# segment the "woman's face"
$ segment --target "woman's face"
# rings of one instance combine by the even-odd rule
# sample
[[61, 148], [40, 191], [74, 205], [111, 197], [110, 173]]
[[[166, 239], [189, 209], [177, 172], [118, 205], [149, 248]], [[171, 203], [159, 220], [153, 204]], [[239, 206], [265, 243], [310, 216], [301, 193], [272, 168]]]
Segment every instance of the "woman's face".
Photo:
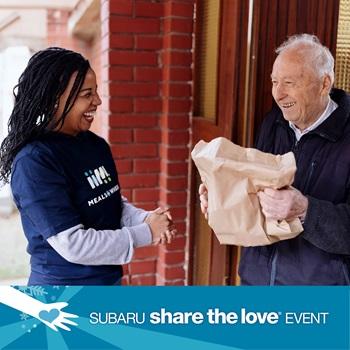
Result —
[[[96, 76], [94, 71], [90, 68], [88, 69], [84, 82], [71, 109], [66, 117], [62, 127], [57, 131], [74, 136], [81, 132], [89, 130], [96, 114], [97, 107], [101, 104], [101, 100], [97, 92]], [[59, 100], [59, 105], [55, 116], [59, 117], [62, 115], [66, 102], [75, 80], [77, 73], [75, 72], [71, 77], [66, 89]]]

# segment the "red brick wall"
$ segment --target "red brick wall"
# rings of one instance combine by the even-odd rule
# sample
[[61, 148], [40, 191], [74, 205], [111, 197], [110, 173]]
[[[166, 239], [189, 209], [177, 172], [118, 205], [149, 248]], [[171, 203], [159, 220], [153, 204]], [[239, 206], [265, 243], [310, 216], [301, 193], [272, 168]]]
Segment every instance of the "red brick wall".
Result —
[[178, 230], [178, 234], [173, 244], [160, 248], [160, 257], [157, 267], [157, 284], [171, 285], [184, 283], [186, 278], [185, 271], [185, 258], [187, 222], [188, 172], [189, 146], [189, 119], [191, 108], [191, 87], [192, 73], [191, 69], [192, 57], [193, 1], [164, 1], [163, 33], [163, 47], [161, 53], [162, 74], [163, 78], [161, 92], [163, 102], [160, 123], [162, 131], [162, 141], [160, 145], [161, 168], [160, 177], [160, 203], [171, 207], [174, 220]]
[[109, 138], [119, 172], [124, 195], [136, 205], [148, 209], [154, 209], [160, 205], [170, 206], [178, 231], [178, 235], [172, 245], [138, 249], [132, 262], [126, 269], [125, 284], [134, 284], [182, 285], [186, 283], [185, 262], [187, 218], [189, 139], [189, 117], [191, 109], [191, 82], [193, 7], [193, 1], [175, 1], [103, 0], [101, 13], [102, 23], [102, 74], [108, 80], [104, 80], [104, 102], [109, 119]]
[[67, 24], [70, 14], [70, 12], [66, 10], [47, 10], [47, 23], [48, 27], [47, 40], [48, 46], [56, 46], [65, 48], [80, 52], [85, 55], [89, 52], [90, 48], [90, 44], [83, 41], [77, 39], [69, 35], [68, 31]]

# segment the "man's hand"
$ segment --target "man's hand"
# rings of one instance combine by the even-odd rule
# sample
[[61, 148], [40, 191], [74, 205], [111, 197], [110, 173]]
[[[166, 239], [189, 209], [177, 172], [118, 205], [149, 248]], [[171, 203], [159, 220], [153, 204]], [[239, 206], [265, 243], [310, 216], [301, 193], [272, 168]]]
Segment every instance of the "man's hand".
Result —
[[308, 206], [308, 199], [301, 192], [291, 186], [290, 188], [286, 189], [276, 190], [269, 188], [267, 188], [263, 191], [257, 193], [260, 203], [263, 212], [266, 218], [271, 218], [277, 220], [286, 220], [296, 218], [305, 219], [306, 214]]
[[208, 218], [208, 192], [206, 186], [202, 183], [201, 183], [198, 190], [200, 201], [201, 210], [204, 215], [207, 220]]

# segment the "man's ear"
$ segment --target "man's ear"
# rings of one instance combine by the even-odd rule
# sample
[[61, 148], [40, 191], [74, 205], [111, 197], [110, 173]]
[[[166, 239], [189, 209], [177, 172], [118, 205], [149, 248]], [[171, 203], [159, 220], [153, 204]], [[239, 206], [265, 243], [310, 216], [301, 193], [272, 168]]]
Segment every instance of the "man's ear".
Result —
[[327, 74], [322, 78], [322, 82], [321, 93], [323, 95], [328, 95], [332, 87], [332, 82], [331, 77]]

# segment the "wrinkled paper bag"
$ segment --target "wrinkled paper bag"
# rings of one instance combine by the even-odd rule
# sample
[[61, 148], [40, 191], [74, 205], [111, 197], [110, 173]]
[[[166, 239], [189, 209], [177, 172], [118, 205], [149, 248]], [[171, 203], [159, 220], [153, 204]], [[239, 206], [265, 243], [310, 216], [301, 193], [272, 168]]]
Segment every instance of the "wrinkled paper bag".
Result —
[[279, 189], [292, 184], [296, 168], [294, 156], [292, 152], [282, 155], [273, 155], [254, 149], [241, 147], [220, 136], [208, 143], [201, 141], [197, 143], [191, 154], [198, 169], [203, 182], [208, 190], [208, 224], [212, 228], [221, 244], [229, 244], [243, 246], [252, 246], [267, 245], [282, 240], [296, 237], [303, 229], [299, 219], [279, 221], [265, 218], [259, 203], [257, 192], [267, 187]]

